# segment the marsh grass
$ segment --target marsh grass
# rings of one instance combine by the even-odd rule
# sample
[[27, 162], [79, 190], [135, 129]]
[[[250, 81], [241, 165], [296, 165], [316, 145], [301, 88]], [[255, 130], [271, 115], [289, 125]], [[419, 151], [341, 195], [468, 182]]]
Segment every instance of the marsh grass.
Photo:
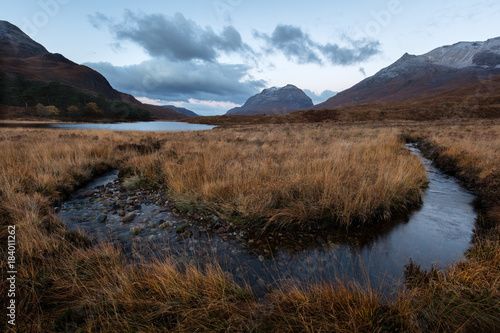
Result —
[[146, 159], [136, 159], [129, 161], [140, 174], [164, 183], [178, 202], [198, 207], [203, 207], [227, 219], [242, 221], [258, 228], [266, 227], [308, 229], [324, 226], [347, 228], [354, 224], [363, 224], [389, 218], [394, 210], [403, 211], [419, 202], [422, 190], [426, 183], [425, 172], [419, 160], [405, 150], [394, 131], [365, 131], [293, 126], [279, 127], [264, 126], [250, 131], [237, 129], [171, 136], [161, 150]]
[[[135, 265], [128, 263], [117, 248], [104, 244], [92, 248], [85, 235], [68, 232], [53, 212], [52, 206], [73, 189], [108, 168], [122, 168], [125, 179], [132, 177], [155, 186], [165, 186], [187, 206], [215, 211], [222, 216], [260, 218], [285, 227], [334, 216], [337, 222], [357, 219], [364, 221], [392, 207], [404, 207], [417, 196], [423, 183], [421, 166], [402, 146], [398, 130], [384, 128], [319, 126], [307, 125], [302, 128], [290, 126], [275, 128], [266, 126], [198, 133], [121, 133], [102, 131], [73, 131], [8, 129], [0, 131], [0, 207], [1, 239], [5, 239], [5, 226], [15, 224], [17, 229], [18, 306], [17, 329], [22, 332], [91, 331], [123, 332], [136, 331], [158, 332], [231, 331], [235, 332], [284, 331], [320, 332], [341, 331], [373, 332], [386, 331], [460, 331], [491, 332], [498, 331], [500, 249], [497, 205], [488, 210], [488, 218], [497, 221], [469, 252], [467, 260], [433, 276], [414, 268], [413, 277], [424, 275], [411, 289], [389, 301], [375, 291], [351, 285], [316, 284], [304, 289], [295, 285], [285, 286], [257, 301], [247, 287], [237, 285], [216, 265], [199, 266], [187, 264], [180, 265], [168, 257]], [[499, 132], [498, 127], [479, 125], [469, 128], [479, 134], [457, 140], [451, 133], [462, 128], [414, 128], [414, 134], [429, 137], [443, 149], [460, 146], [465, 152], [477, 154], [466, 162], [459, 153], [455, 158], [456, 163], [475, 163], [469, 174], [485, 192], [485, 200], [499, 188], [493, 177], [499, 150], [498, 141], [490, 139]], [[6, 268], [6, 252], [2, 245], [0, 264]], [[6, 280], [1, 278], [0, 289], [7, 290]], [[0, 293], [2, 305], [7, 301], [7, 293]]]

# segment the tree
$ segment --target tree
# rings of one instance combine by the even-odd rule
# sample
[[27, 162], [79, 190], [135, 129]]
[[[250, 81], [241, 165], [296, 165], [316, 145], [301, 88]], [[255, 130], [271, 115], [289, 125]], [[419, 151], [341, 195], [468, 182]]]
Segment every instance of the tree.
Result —
[[46, 108], [43, 104], [39, 103], [36, 106], [37, 113], [39, 116], [46, 117], [48, 116], [48, 113]]
[[97, 104], [98, 103], [92, 102], [90, 102], [86, 104], [86, 111], [87, 115], [95, 116], [102, 115], [102, 111]]
[[46, 107], [46, 111], [48, 115], [48, 116], [53, 117], [59, 116], [60, 114], [60, 113], [59, 109], [55, 106], [51, 105]]
[[67, 109], [67, 115], [70, 117], [81, 117], [82, 115], [81, 110], [78, 106], [72, 105], [70, 105]]

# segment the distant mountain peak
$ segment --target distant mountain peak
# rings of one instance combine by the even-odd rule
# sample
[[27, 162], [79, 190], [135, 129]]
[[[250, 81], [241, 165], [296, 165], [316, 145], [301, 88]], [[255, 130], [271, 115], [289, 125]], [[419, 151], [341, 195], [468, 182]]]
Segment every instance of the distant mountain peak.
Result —
[[262, 92], [249, 98], [243, 106], [231, 109], [226, 114], [254, 115], [257, 114], [282, 114], [308, 108], [313, 105], [311, 98], [306, 95], [302, 90], [293, 85], [289, 84], [281, 88], [273, 87], [262, 90]]

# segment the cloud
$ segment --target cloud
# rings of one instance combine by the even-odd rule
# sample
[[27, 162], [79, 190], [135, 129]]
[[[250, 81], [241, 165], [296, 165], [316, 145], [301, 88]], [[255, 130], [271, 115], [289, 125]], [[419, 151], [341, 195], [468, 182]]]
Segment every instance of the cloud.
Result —
[[110, 19], [102, 13], [97, 12], [93, 15], [89, 15], [89, 20], [93, 26], [93, 27], [97, 29], [101, 29], [108, 25], [112, 23]]
[[338, 93], [330, 90], [324, 90], [322, 93], [318, 94], [310, 90], [306, 89], [304, 89], [304, 91], [312, 100], [315, 105], [321, 103], [325, 101], [331, 97], [335, 96]]
[[189, 99], [230, 102], [238, 104], [242, 104], [248, 97], [257, 93], [266, 86], [263, 80], [255, 80], [247, 74], [250, 68], [245, 65], [222, 64], [215, 62], [179, 62], [162, 59], [152, 59], [136, 65], [118, 67], [108, 63], [87, 63], [88, 66], [104, 75], [115, 89], [128, 92], [137, 97], [175, 101], [189, 101]]
[[267, 53], [272, 53], [276, 50], [280, 51], [289, 59], [295, 59], [299, 64], [310, 63], [316, 63], [321, 64], [321, 60], [315, 49], [317, 49], [317, 45], [311, 39], [308, 34], [304, 33], [299, 27], [288, 25], [278, 25], [275, 29], [273, 33], [269, 35], [255, 31], [254, 33], [254, 37], [262, 39], [267, 43]]
[[323, 46], [319, 46], [323, 54], [332, 64], [341, 65], [350, 65], [362, 62], [379, 53], [380, 52], [379, 48], [380, 44], [378, 41], [372, 41], [365, 40], [361, 41], [351, 41], [352, 46], [351, 48], [341, 47], [336, 44], [331, 44], [329, 43]]
[[254, 31], [254, 37], [266, 41], [265, 52], [270, 53], [282, 52], [289, 60], [294, 60], [300, 64], [312, 63], [323, 64], [325, 59], [329, 64], [346, 66], [362, 62], [379, 53], [380, 53], [380, 42], [366, 39], [358, 40], [347, 39], [348, 46], [341, 46], [337, 44], [328, 43], [323, 45], [312, 40], [308, 34], [303, 32], [300, 27], [289, 25], [277, 25], [275, 29], [271, 35]]
[[126, 11], [123, 20], [116, 24], [112, 19], [99, 12], [88, 17], [93, 27], [100, 28], [107, 27], [118, 41], [130, 41], [139, 45], [152, 57], [164, 57], [172, 61], [180, 61], [201, 60], [214, 62], [221, 53], [230, 53], [237, 52], [246, 53], [251, 52], [251, 48], [243, 42], [240, 33], [232, 26], [226, 26], [220, 34], [215, 33], [211, 27], [201, 27], [193, 21], [185, 18], [181, 13], [176, 13], [172, 18], [161, 14], [136, 14], [130, 11]]

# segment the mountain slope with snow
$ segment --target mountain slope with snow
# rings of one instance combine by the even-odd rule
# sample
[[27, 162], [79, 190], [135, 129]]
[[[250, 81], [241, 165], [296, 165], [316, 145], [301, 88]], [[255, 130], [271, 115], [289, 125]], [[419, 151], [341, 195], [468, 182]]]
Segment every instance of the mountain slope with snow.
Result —
[[351, 88], [340, 93], [324, 102], [313, 107], [310, 109], [331, 109], [351, 105], [409, 100], [420, 98], [458, 88], [500, 75], [500, 38], [496, 38], [481, 42], [461, 42], [453, 45], [440, 47], [420, 56], [406, 54], [390, 66], [381, 70], [373, 76], [362, 81]]
[[462, 68], [478, 66], [487, 67], [493, 67], [500, 68], [500, 37], [498, 38], [490, 39], [484, 42], [462, 42], [449, 46], [444, 46], [436, 49], [424, 55], [420, 56], [426, 62], [436, 65], [440, 65], [459, 69]]

